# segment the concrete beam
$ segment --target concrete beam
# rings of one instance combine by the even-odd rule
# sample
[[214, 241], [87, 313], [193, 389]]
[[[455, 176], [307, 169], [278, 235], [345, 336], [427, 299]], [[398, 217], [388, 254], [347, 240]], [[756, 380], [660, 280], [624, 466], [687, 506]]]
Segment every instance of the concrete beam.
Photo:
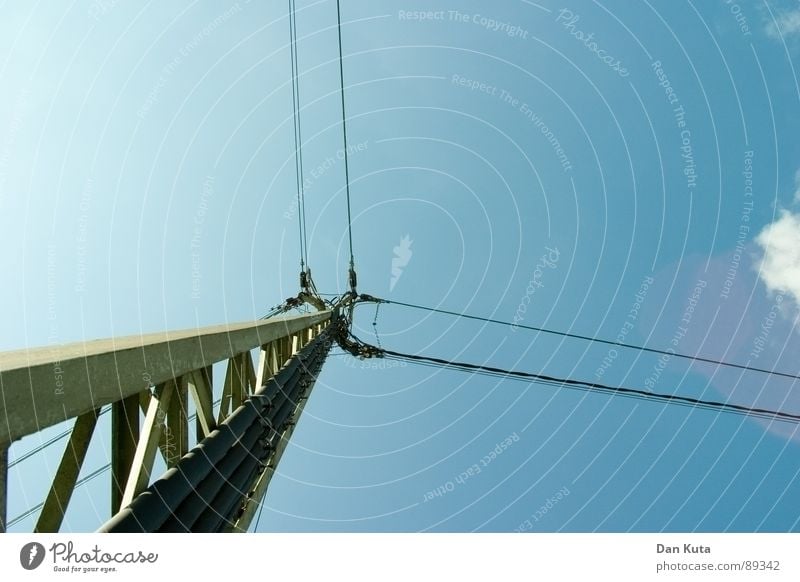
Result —
[[145, 389], [237, 355], [329, 319], [331, 311], [180, 331], [167, 332], [0, 353], [0, 443], [9, 443], [27, 435], [138, 393]]

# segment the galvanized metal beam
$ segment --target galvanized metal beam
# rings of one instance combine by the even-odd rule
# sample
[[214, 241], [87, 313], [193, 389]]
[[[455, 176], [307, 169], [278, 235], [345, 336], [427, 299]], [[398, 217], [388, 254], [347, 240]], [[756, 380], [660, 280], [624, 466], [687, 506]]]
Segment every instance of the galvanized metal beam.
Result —
[[261, 346], [260, 351], [258, 367], [256, 373], [256, 378], [255, 385], [257, 390], [263, 385], [264, 379], [271, 375], [269, 371], [270, 367], [270, 352], [272, 348], [272, 344], [269, 344]]
[[0, 353], [0, 389], [4, 395], [0, 402], [0, 443], [9, 443], [24, 436], [136, 394], [152, 385], [157, 385], [234, 356], [330, 319], [331, 311], [294, 316], [278, 317], [259, 321], [78, 343], [66, 345]]
[[113, 516], [122, 506], [122, 499], [125, 487], [129, 476], [139, 437], [139, 395], [138, 393], [112, 404], [112, 436], [111, 459], [112, 466], [111, 485], [111, 512]]
[[157, 448], [163, 429], [169, 406], [176, 384], [173, 379], [156, 387], [151, 397], [142, 427], [126, 485], [121, 500], [121, 507], [129, 505], [133, 498], [146, 488], [149, 484], [151, 474]]
[[252, 363], [249, 351], [229, 359], [224, 384], [221, 402], [217, 419], [217, 424], [222, 423], [232, 411], [239, 407], [246, 399], [252, 391], [250, 388], [251, 383], [250, 380], [251, 375], [248, 368], [252, 369]]
[[72, 495], [95, 429], [100, 409], [96, 409], [77, 418], [59, 466], [36, 525], [34, 531], [38, 533], [55, 533], [59, 531], [68, 505]]
[[244, 370], [246, 386], [247, 386], [247, 396], [249, 396], [256, 392], [260, 386], [257, 384], [255, 372], [251, 354], [249, 351], [244, 354], [243, 359]]
[[178, 379], [168, 408], [166, 429], [162, 436], [165, 443], [166, 454], [165, 458], [168, 468], [175, 466], [180, 458], [189, 451], [188, 424], [188, 374]]
[[216, 428], [216, 424], [213, 413], [213, 402], [211, 376], [211, 366], [195, 371], [188, 375], [188, 386], [192, 396], [196, 408], [197, 438], [198, 443]]

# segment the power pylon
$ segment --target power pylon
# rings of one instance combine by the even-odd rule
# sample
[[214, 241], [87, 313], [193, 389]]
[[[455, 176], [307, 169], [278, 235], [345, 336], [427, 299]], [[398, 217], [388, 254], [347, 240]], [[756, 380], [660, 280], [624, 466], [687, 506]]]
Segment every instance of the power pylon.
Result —
[[[111, 518], [100, 531], [247, 531], [264, 495], [333, 340], [332, 323], [338, 316], [338, 306], [302, 315], [276, 317], [259, 321], [0, 353], [0, 530], [6, 531], [8, 447], [14, 441], [65, 421], [75, 421], [34, 531], [53, 532], [59, 531], [100, 415], [111, 407]], [[196, 446], [189, 448], [189, 399], [196, 411]], [[168, 468], [161, 478], [152, 483], [154, 462], [159, 450]], [[212, 365], [227, 361], [223, 383], [213, 381]], [[219, 393], [219, 410], [214, 414], [214, 396]], [[257, 366], [250, 354], [259, 348]]]

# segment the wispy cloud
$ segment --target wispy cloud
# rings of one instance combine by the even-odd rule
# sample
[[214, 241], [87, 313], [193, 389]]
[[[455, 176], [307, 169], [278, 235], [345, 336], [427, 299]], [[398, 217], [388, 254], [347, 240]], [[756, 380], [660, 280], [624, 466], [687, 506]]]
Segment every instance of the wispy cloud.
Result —
[[785, 38], [794, 35], [800, 35], [800, 7], [795, 9], [787, 10], [775, 14], [774, 19], [770, 18], [766, 25], [766, 31], [767, 35], [773, 38]]
[[761, 250], [760, 271], [760, 278], [771, 293], [781, 293], [786, 292], [792, 296], [796, 304], [800, 306], [800, 213], [794, 213], [784, 210], [776, 221], [766, 226], [754, 240]]

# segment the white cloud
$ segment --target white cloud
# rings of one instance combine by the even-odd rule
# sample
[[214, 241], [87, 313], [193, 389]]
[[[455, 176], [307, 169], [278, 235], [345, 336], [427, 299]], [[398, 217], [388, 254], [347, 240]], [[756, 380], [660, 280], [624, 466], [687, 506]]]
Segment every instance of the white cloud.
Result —
[[780, 218], [763, 229], [755, 239], [762, 252], [760, 264], [760, 278], [770, 292], [779, 293], [789, 293], [794, 299], [796, 304], [800, 306], [800, 213], [795, 214], [789, 211], [782, 211]]
[[776, 15], [774, 22], [771, 17], [766, 27], [766, 31], [768, 35], [774, 38], [784, 38], [793, 35], [800, 34], [800, 8], [786, 11]]

